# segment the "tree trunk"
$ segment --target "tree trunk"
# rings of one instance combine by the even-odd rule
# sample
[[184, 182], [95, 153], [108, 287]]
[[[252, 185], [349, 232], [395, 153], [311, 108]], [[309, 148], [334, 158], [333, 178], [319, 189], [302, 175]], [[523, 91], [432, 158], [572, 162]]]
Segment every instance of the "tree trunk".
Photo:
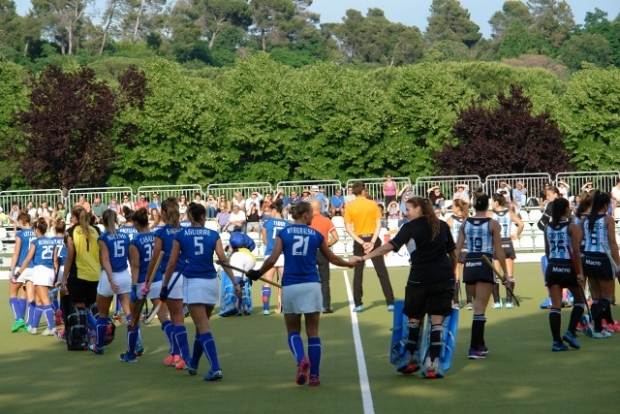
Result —
[[72, 54], [73, 42], [73, 26], [70, 24], [68, 28], [68, 54], [70, 55]]
[[24, 47], [23, 57], [27, 57], [28, 53], [29, 45], [29, 40], [26, 40]]
[[261, 36], [262, 50], [265, 51], [266, 51], [265, 31], [263, 28], [261, 31]]
[[134, 28], [133, 36], [133, 40], [135, 43], [137, 36], [138, 30], [139, 28], [140, 18], [145, 6], [145, 0], [141, 0], [141, 2], [140, 9], [139, 9]]
[[102, 55], [107, 39], [108, 32], [112, 21], [116, 5], [116, 0], [115, 0], [111, 2], [110, 14], [109, 12], [109, 14], [107, 23], [104, 30], [104, 33], [102, 41], [99, 52], [99, 56], [103, 56]]

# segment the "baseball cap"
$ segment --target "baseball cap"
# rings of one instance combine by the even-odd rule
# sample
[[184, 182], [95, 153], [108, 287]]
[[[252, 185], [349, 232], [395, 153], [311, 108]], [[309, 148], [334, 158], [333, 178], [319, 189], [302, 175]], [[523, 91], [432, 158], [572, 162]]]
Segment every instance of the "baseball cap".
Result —
[[314, 184], [311, 188], [311, 191], [319, 191], [319, 187], [315, 185]]

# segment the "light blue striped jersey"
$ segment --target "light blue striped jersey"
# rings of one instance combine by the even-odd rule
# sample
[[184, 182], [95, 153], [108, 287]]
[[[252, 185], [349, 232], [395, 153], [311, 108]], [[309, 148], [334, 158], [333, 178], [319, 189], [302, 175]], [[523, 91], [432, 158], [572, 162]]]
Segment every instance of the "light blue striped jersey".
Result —
[[510, 238], [510, 235], [512, 227], [512, 219], [508, 209], [503, 210], [493, 210], [493, 218], [500, 224], [501, 228], [501, 238]]
[[571, 260], [571, 257], [568, 249], [571, 245], [571, 238], [568, 230], [570, 224], [569, 220], [564, 220], [557, 224], [553, 223], [553, 222], [546, 226], [545, 231], [546, 238], [549, 245], [549, 253], [548, 260], [557, 259]]
[[598, 214], [595, 220], [593, 231], [590, 230], [590, 219], [584, 216], [583, 223], [585, 246], [585, 252], [606, 253], [602, 243], [608, 243], [608, 234], [605, 222], [606, 214]]
[[455, 244], [458, 240], [460, 229], [463, 223], [463, 217], [461, 216], [456, 215], [452, 215], [452, 223], [450, 229], [451, 234], [455, 242]]
[[464, 225], [465, 226], [464, 231], [466, 237], [469, 253], [484, 253], [493, 254], [494, 251], [492, 235], [490, 231], [489, 224], [492, 218], [471, 217], [467, 219]]

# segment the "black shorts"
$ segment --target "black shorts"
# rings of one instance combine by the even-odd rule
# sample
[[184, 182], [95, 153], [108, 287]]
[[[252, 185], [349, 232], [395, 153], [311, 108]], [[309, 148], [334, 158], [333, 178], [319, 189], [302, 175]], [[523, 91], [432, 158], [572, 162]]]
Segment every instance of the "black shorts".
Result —
[[478, 282], [482, 282], [494, 284], [496, 283], [496, 278], [492, 269], [486, 264], [482, 258], [483, 255], [487, 256], [492, 262], [492, 257], [490, 254], [476, 253], [469, 253], [466, 258], [463, 273], [463, 282], [466, 284], [475, 284]]
[[87, 308], [94, 303], [96, 303], [98, 281], [92, 282], [70, 276], [67, 280], [67, 287], [70, 299], [74, 303], [84, 303]]
[[409, 282], [407, 285], [405, 295], [404, 313], [408, 318], [421, 319], [425, 314], [449, 316], [452, 311], [452, 302], [455, 288], [453, 279], [449, 281], [431, 285], [425, 285], [421, 286]]
[[588, 252], [584, 252], [582, 258], [582, 263], [584, 276], [602, 280], [611, 280], [615, 279], [615, 275], [608, 257], [605, 253]]
[[563, 260], [560, 259], [556, 260], [552, 260], [548, 263], [545, 275], [545, 286], [549, 287], [550, 286], [558, 285], [563, 288], [574, 287], [578, 287], [577, 276], [574, 270], [574, 268], [570, 260]]
[[[504, 253], [506, 259], [510, 259], [514, 260], [516, 259], [516, 255], [512, 239], [508, 238], [502, 238], [501, 240]], [[498, 259], [497, 258], [494, 254], [494, 259]]]

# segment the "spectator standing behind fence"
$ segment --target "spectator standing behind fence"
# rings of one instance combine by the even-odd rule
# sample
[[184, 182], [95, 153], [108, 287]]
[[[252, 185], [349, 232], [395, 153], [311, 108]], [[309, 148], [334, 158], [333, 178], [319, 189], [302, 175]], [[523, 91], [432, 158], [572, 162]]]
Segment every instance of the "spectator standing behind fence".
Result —
[[[364, 183], [358, 182], [353, 185], [352, 190], [357, 198], [346, 207], [344, 216], [346, 231], [354, 239], [353, 254], [360, 257], [381, 245], [379, 235], [381, 228], [381, 213], [376, 203], [366, 198], [367, 193]], [[389, 312], [394, 310], [394, 297], [383, 255], [372, 259], [373, 265], [377, 273], [388, 307]], [[361, 261], [355, 265], [353, 285], [355, 307], [354, 312], [363, 312], [362, 296], [363, 294], [362, 285], [365, 262]]]
[[461, 200], [467, 203], [469, 203], [470, 199], [469, 194], [469, 189], [467, 185], [465, 184], [458, 184], [454, 187], [456, 187], [456, 192], [454, 193], [453, 200]]
[[500, 180], [499, 184], [499, 188], [496, 191], [496, 193], [501, 194], [503, 195], [507, 202], [511, 202], [512, 187], [504, 180]]
[[558, 183], [558, 189], [562, 198], [564, 198], [568, 199], [569, 197], [569, 191], [570, 187], [565, 181], [561, 181], [561, 179]]
[[106, 206], [102, 203], [100, 198], [96, 197], [93, 201], [92, 210], [96, 218], [96, 223], [101, 223], [102, 216], [106, 209]]
[[396, 201], [396, 196], [398, 192], [398, 186], [396, 182], [392, 180], [392, 174], [386, 174], [386, 180], [383, 184], [382, 189], [384, 200], [384, 205], [387, 206], [393, 201]]
[[337, 215], [342, 216], [344, 215], [345, 199], [342, 195], [342, 189], [337, 189], [332, 197], [330, 197], [331, 213], [332, 217]]
[[445, 197], [441, 191], [439, 186], [434, 186], [428, 189], [429, 198], [435, 210], [440, 210], [444, 213], [445, 205]]
[[512, 192], [513, 203], [515, 210], [515, 214], [519, 215], [522, 208], [526, 205], [527, 199], [527, 190], [524, 186], [522, 181], [517, 181], [516, 185]]

